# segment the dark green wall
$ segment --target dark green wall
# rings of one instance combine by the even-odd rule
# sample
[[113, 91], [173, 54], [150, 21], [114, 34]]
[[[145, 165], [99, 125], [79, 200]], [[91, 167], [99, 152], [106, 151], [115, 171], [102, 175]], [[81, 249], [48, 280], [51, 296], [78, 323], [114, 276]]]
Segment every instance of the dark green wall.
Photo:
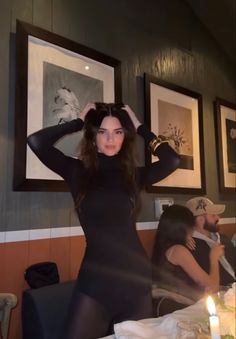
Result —
[[[106, 0], [25, 0], [5, 1], [1, 0], [0, 27], [0, 63], [1, 67], [0, 88], [0, 231], [66, 226], [78, 224], [73, 208], [72, 200], [69, 193], [17, 192], [12, 192], [14, 140], [14, 79], [15, 73], [14, 38], [16, 19], [31, 23], [90, 47], [122, 61], [122, 83], [123, 101], [131, 106], [137, 113], [142, 121], [144, 117], [143, 72], [150, 73], [160, 78], [202, 94], [203, 98], [203, 111], [205, 162], [207, 189], [207, 196], [217, 202], [227, 203], [227, 207], [224, 217], [236, 217], [234, 196], [223, 196], [219, 194], [217, 173], [213, 110], [213, 100], [218, 96], [232, 102], [236, 102], [234, 75], [235, 69], [221, 49], [197, 19], [184, 1], [176, 0], [120, 0], [116, 1]], [[143, 208], [139, 216], [139, 221], [154, 221], [154, 202], [155, 194], [142, 194]], [[189, 195], [172, 195], [177, 203], [183, 203], [192, 196]], [[144, 147], [140, 143], [140, 163], [144, 162]]]

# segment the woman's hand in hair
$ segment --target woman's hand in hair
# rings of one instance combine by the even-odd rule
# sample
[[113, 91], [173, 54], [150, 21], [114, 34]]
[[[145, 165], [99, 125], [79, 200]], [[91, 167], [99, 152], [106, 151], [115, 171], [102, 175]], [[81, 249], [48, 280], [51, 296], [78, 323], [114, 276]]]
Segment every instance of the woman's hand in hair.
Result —
[[94, 109], [95, 111], [96, 107], [95, 104], [90, 102], [88, 103], [87, 103], [85, 107], [83, 109], [79, 114], [79, 118], [84, 121], [86, 114], [92, 109]]
[[136, 130], [138, 129], [138, 128], [141, 124], [141, 123], [138, 119], [136, 115], [133, 111], [128, 105], [124, 105], [124, 108], [128, 114]]

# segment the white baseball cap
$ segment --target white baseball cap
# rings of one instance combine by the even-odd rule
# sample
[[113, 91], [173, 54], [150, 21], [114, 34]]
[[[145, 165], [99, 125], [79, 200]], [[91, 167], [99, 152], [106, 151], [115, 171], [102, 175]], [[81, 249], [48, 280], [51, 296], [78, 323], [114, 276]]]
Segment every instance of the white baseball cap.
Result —
[[210, 200], [204, 197], [196, 197], [191, 199], [186, 202], [186, 207], [190, 209], [194, 216], [204, 215], [205, 214], [214, 214], [218, 215], [224, 212], [225, 210], [225, 205], [223, 204], [215, 204]]

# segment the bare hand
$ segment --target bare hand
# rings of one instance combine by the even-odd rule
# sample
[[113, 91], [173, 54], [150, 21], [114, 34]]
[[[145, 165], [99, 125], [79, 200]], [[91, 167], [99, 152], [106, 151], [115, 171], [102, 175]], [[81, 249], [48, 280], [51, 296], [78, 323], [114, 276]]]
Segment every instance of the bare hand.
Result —
[[141, 124], [141, 123], [138, 119], [136, 115], [133, 111], [128, 105], [124, 105], [124, 111], [125, 109], [128, 114], [136, 130], [137, 130], [137, 129]]
[[215, 245], [211, 248], [210, 255], [211, 258], [214, 259], [218, 260], [220, 257], [224, 255], [224, 245], [218, 244]]
[[188, 236], [187, 238], [187, 242], [186, 243], [187, 247], [191, 250], [195, 250], [196, 248], [196, 243], [193, 237], [192, 236]]
[[96, 107], [94, 103], [89, 103], [91, 102], [87, 103], [85, 107], [83, 109], [79, 114], [79, 118], [84, 121], [85, 117], [89, 110], [94, 109], [96, 109]]

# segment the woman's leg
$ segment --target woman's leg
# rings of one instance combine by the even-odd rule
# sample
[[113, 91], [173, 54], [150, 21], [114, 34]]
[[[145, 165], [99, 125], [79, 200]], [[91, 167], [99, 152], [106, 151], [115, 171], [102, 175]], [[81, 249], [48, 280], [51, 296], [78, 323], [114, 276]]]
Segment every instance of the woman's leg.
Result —
[[104, 306], [91, 297], [87, 295], [78, 292], [74, 292], [71, 308], [69, 309], [68, 320], [68, 324], [66, 334], [63, 339], [96, 339], [100, 337], [106, 336], [109, 326], [110, 321], [109, 316], [104, 307]]
[[152, 317], [152, 298], [151, 294], [149, 294], [138, 298], [137, 297], [137, 302], [135, 306], [130, 311], [129, 319], [127, 320], [139, 320]]
[[124, 307], [125, 308], [123, 312], [117, 317], [114, 318], [113, 321], [114, 324], [120, 322], [127, 320], [139, 320], [147, 318], [151, 318], [153, 317], [152, 308], [152, 298], [151, 294], [147, 294], [147, 295], [139, 297], [139, 299], [137, 296], [137, 301], [135, 302], [126, 303]]

